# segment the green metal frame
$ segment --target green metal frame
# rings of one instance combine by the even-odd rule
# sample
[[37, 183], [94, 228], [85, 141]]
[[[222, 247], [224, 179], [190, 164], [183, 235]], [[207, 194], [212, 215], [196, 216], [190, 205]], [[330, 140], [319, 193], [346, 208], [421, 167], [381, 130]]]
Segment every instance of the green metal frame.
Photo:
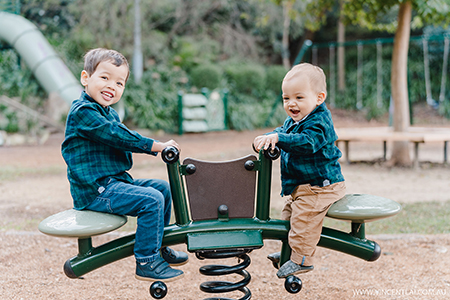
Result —
[[[175, 217], [175, 223], [166, 227], [164, 231], [163, 245], [167, 246], [179, 244], [186, 244], [190, 252], [202, 250], [243, 248], [256, 249], [262, 247], [264, 239], [279, 240], [283, 243], [280, 264], [288, 260], [291, 252], [288, 243], [289, 221], [270, 219], [270, 194], [272, 167], [272, 163], [261, 150], [258, 160], [254, 161], [254, 169], [258, 174], [255, 217], [229, 219], [227, 215], [219, 215], [218, 219], [196, 221], [192, 221], [189, 214], [185, 185], [183, 176], [187, 176], [186, 166], [180, 164], [179, 160], [167, 164], [170, 185], [172, 194]], [[71, 278], [76, 278], [105, 265], [126, 257], [133, 255], [134, 241], [134, 233], [114, 240], [97, 247], [92, 247], [91, 238], [78, 239], [79, 251], [78, 255], [66, 261], [64, 268], [66, 275]], [[378, 244], [365, 238], [364, 224], [352, 223], [352, 231], [348, 233], [325, 227], [322, 230], [319, 246], [345, 253], [369, 261], [374, 261], [380, 256], [380, 249]]]

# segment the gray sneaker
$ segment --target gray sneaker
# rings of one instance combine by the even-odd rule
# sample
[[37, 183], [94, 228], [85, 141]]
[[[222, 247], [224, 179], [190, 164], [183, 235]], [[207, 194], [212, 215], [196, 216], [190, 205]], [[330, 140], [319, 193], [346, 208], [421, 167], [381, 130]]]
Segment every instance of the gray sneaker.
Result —
[[274, 252], [276, 253], [272, 253], [267, 256], [267, 258], [273, 262], [274, 263], [278, 264], [280, 261], [281, 252]]
[[279, 264], [280, 260], [281, 252], [276, 252], [268, 255], [267, 258], [271, 261], [274, 268], [279, 269]]
[[313, 270], [315, 268], [312, 266], [303, 266], [295, 263], [290, 260], [284, 264], [282, 265], [276, 275], [280, 278], [285, 278], [291, 275], [299, 274], [301, 273], [305, 273]]

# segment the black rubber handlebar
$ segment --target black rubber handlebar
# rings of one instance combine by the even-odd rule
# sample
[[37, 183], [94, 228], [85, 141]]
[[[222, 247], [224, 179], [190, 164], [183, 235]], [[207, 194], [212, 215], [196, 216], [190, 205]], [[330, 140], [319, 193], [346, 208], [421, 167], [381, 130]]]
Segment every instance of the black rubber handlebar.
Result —
[[172, 164], [179, 160], [179, 153], [178, 149], [172, 146], [169, 146], [164, 149], [161, 154], [162, 156], [163, 161], [168, 164]]

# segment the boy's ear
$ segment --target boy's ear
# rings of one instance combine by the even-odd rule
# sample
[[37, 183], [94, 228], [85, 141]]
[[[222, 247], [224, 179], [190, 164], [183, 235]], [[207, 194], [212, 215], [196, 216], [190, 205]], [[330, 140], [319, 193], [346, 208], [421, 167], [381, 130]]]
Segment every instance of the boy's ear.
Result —
[[320, 105], [325, 101], [326, 97], [326, 93], [324, 92], [320, 92], [317, 97], [317, 105]]
[[83, 70], [81, 73], [80, 81], [81, 83], [84, 87], [88, 85], [89, 74], [88, 74], [86, 70]]

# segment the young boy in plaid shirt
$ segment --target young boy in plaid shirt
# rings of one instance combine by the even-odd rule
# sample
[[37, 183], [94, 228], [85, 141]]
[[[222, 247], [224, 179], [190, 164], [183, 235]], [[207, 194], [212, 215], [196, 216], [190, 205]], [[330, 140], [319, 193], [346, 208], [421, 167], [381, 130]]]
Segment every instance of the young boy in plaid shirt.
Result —
[[[334, 145], [337, 139], [331, 115], [324, 102], [326, 98], [326, 78], [322, 69], [307, 63], [303, 63], [293, 67], [286, 75], [282, 83], [282, 87], [284, 108], [288, 116], [283, 125], [272, 132], [255, 138], [254, 145], [257, 150], [273, 148], [277, 145], [281, 150], [281, 169], [282, 195], [289, 196], [282, 211], [282, 219], [290, 220], [289, 243], [292, 250], [290, 259], [280, 267], [277, 276], [283, 278], [288, 276], [313, 270], [313, 256], [320, 238], [323, 220], [330, 206], [345, 195], [345, 183], [338, 160], [341, 156], [341, 151]], [[279, 262], [280, 256], [279, 252], [268, 256], [272, 261]]]
[[116, 51], [99, 48], [89, 51], [85, 56], [84, 69], [81, 74], [81, 82], [85, 89], [78, 100], [73, 102], [67, 118], [64, 142], [62, 144], [62, 154], [67, 166], [68, 179], [75, 209], [79, 210], [86, 209], [96, 211], [137, 217], [134, 252], [136, 261], [136, 279], [153, 281], [157, 280], [168, 281], [181, 278], [184, 273], [180, 270], [172, 269], [169, 265], [181, 265], [187, 263], [188, 257], [186, 253], [175, 251], [167, 247], [161, 248], [165, 225], [169, 224], [171, 213], [171, 204], [172, 200], [168, 182], [157, 179], [135, 179], [127, 172], [132, 166], [132, 152], [156, 155], [169, 145], [180, 149], [179, 145], [173, 140], [163, 143], [141, 135], [122, 124], [117, 113], [111, 106], [119, 101], [123, 93], [129, 74], [129, 67], [126, 58]]

